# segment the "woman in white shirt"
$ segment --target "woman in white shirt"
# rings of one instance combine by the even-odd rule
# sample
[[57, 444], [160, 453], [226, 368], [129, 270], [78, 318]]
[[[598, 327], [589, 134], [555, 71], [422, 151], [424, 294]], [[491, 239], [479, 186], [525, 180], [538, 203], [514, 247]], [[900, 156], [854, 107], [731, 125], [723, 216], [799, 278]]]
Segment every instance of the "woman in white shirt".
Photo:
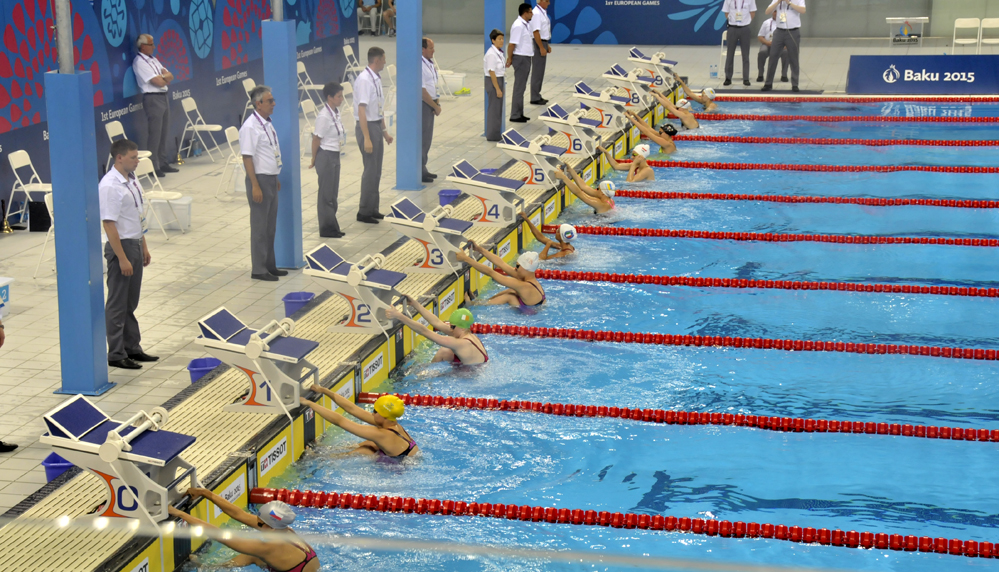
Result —
[[489, 35], [492, 45], [487, 51], [484, 57], [484, 69], [487, 110], [486, 137], [487, 141], [497, 142], [501, 140], [501, 128], [503, 112], [503, 93], [505, 69], [505, 56], [503, 52], [504, 40], [504, 32], [495, 28]]
[[323, 89], [324, 103], [316, 119], [312, 143], [312, 160], [308, 168], [316, 167], [319, 185], [317, 203], [320, 236], [324, 238], [342, 238], [345, 234], [340, 229], [336, 216], [338, 205], [338, 196], [340, 173], [340, 152], [346, 140], [346, 133], [341, 121], [339, 108], [343, 101], [343, 87], [338, 82], [331, 82], [324, 85]]

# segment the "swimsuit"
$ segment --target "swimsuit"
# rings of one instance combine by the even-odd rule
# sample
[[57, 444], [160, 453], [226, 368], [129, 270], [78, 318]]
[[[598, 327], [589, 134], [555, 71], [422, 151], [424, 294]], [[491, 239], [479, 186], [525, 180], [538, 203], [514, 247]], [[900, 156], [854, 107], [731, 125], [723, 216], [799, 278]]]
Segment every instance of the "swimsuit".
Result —
[[265, 562], [266, 568], [271, 572], [302, 572], [308, 563], [317, 558], [317, 554], [313, 548], [306, 543], [305, 548], [294, 542], [292, 544], [297, 548], [301, 550], [306, 554], [302, 562], [290, 569], [284, 571], [280, 571]]
[[[484, 363], [488, 363], [489, 359], [488, 355], [476, 344], [469, 339], [469, 342], [483, 355], [484, 359]], [[457, 364], [462, 364], [461, 359], [455, 353], [452, 363]], [[477, 363], [472, 365], [478, 365]]]
[[524, 313], [531, 314], [535, 313], [540, 306], [544, 304], [546, 297], [545, 292], [537, 285], [528, 281], [528, 283], [536, 288], [542, 295], [541, 301], [533, 305], [527, 305], [519, 295], [515, 291], [515, 296], [517, 297], [519, 304], [519, 309]]
[[397, 431], [391, 429], [387, 429], [391, 431], [401, 438], [408, 442], [408, 448], [403, 452], [397, 455], [391, 456], [379, 447], [379, 454], [389, 458], [396, 459], [400, 459], [408, 456], [417, 445], [415, 441], [410, 438], [405, 437]]

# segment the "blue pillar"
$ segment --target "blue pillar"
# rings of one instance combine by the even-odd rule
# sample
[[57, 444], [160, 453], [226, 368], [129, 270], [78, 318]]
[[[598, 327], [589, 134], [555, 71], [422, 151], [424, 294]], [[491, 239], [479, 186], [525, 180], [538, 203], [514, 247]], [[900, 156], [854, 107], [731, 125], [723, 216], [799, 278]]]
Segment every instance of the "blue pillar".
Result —
[[422, 190], [422, 48], [422, 0], [405, 0], [396, 3], [397, 9], [397, 104], [396, 117], [397, 121], [396, 148], [397, 157], [396, 170], [396, 188], [400, 190]]
[[55, 240], [58, 286], [59, 321], [62, 386], [56, 393], [99, 395], [111, 389], [115, 384], [109, 383], [107, 359], [98, 181], [92, 78], [90, 72], [63, 74], [52, 72], [44, 75], [53, 193], [54, 218], [58, 224]]
[[[498, 29], [507, 34], [505, 10], [505, 0], [484, 0], [484, 47], [483, 56], [491, 45], [489, 35], [493, 29]], [[486, 97], [484, 91], [484, 131], [487, 120], [488, 110]], [[504, 104], [506, 92], [512, 88], [512, 70], [508, 79], [511, 81], [504, 86]], [[501, 121], [501, 132], [505, 131], [506, 114], [504, 109]], [[506, 52], [505, 48], [506, 44], [504, 44], [504, 53]], [[505, 41], [509, 40], [504, 36]]]
[[301, 176], [299, 111], [299, 98], [297, 84], [297, 58], [295, 21], [268, 21], [262, 22], [262, 32], [264, 83], [270, 87], [277, 103], [271, 118], [279, 140], [283, 164], [279, 178], [281, 189], [279, 193], [279, 205], [275, 243], [275, 257], [277, 266], [283, 268], [300, 268], [304, 266], [302, 228]]

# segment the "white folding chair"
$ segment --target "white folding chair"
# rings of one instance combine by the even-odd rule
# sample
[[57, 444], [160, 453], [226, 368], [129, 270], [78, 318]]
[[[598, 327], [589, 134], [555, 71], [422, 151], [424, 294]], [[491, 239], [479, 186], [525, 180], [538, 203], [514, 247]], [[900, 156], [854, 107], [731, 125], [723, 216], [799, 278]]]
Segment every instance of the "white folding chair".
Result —
[[393, 63], [385, 66], [385, 73], [382, 74], [383, 78], [388, 78], [388, 84], [385, 88], [385, 109], [394, 111], [396, 108], [396, 96], [397, 92], [396, 77], [396, 67]]
[[[980, 52], [981, 28], [981, 20], [978, 18], [956, 18], [954, 26], [952, 42], [955, 50], [960, 45], [976, 45], [976, 53]], [[958, 30], [969, 30], [974, 28], [975, 32], [975, 37], [958, 37]]]
[[171, 201], [182, 199], [183, 194], [176, 192], [169, 192], [164, 190], [156, 174], [151, 159], [141, 159], [134, 173], [136, 178], [140, 180], [144, 178], [148, 181], [149, 187], [154, 190], [143, 190], [143, 195], [146, 207], [146, 216], [148, 217], [150, 213], [157, 222], [165, 238], [170, 240], [165, 230], [165, 224], [160, 219], [156, 210], [152, 205], [152, 201], [165, 201], [173, 218], [166, 223], [176, 222], [182, 233], [186, 233], [185, 229], [174, 211]]
[[305, 124], [300, 131], [300, 139], [305, 143], [301, 145], [301, 156], [303, 160], [306, 155], [311, 154], [311, 147], [312, 135], [314, 132], [314, 126], [318, 113], [315, 105], [311, 99], [307, 99], [300, 102], [301, 109], [305, 120]]
[[[195, 135], [201, 143], [202, 147], [213, 162], [215, 161], [212, 152], [214, 150], [221, 151], [212, 133], [222, 131], [222, 126], [217, 124], [206, 124], [193, 98], [187, 97], [182, 100], [182, 105], [187, 121], [181, 139], [182, 143], [189, 132], [191, 133], [191, 139], [187, 144], [187, 156], [190, 157], [193, 146]], [[202, 134], [206, 134], [213, 144], [212, 147], [207, 146]], [[183, 152], [183, 148], [179, 151]]]
[[[41, 264], [43, 262], [48, 243], [53, 236], [55, 223], [54, 218], [54, 211], [52, 193], [47, 193], [44, 198], [44, 200], [50, 219], [50, 228], [48, 229], [38, 261], [36, 268], [33, 274], [33, 278], [36, 278]], [[49, 259], [55, 259], [55, 254]]]
[[343, 48], [346, 61], [346, 66], [343, 75], [341, 79], [341, 83], [351, 82], [352, 84], [356, 79], [357, 75], [361, 73], [366, 67], [361, 65], [360, 64], [351, 46], [346, 44]]
[[349, 122], [344, 119], [341, 120], [344, 124], [349, 136], [352, 130], [352, 124], [357, 121], [353, 116], [353, 89], [351, 83], [342, 83], [343, 91], [343, 103], [341, 106], [341, 116], [343, 119], [344, 115], [350, 115], [353, 120]]
[[[724, 74], [728, 48], [727, 43], [727, 30], [722, 32], [721, 45], [720, 60], [718, 68]], [[735, 55], [735, 59], [733, 69], [733, 76], [741, 74], [742, 56], [742, 50], [745, 48], [740, 44], [736, 46]], [[736, 69], [735, 65], [740, 67]]]
[[303, 62], [298, 60], [297, 65], [297, 72], [298, 86], [300, 94], [300, 100], [307, 98], [313, 101], [313, 94], [317, 95], [321, 103], [322, 95], [323, 85], [314, 84], [309, 75]]
[[444, 75], [451, 75], [455, 72], [451, 70], [442, 70], [438, 64], [435, 57], [432, 61], [437, 73], [438, 96], [442, 98], [452, 99], [456, 98], [447, 85]]
[[[124, 132], [122, 124], [118, 121], [112, 121], [105, 124], [105, 129], [111, 143], [113, 143], [120, 139], [128, 139]], [[144, 150], [139, 150], [138, 153], [139, 158], [147, 158], [151, 157], [151, 152]], [[109, 152], [109, 157], [106, 165], [105, 170], [109, 170], [114, 159]]]
[[[216, 191], [215, 198], [219, 199], [219, 193], [224, 185], [228, 188], [236, 174], [236, 172], [244, 170], [242, 155], [236, 151], [234, 144], [238, 146], [239, 140], [239, 130], [235, 127], [227, 127], [225, 131], [226, 140], [230, 151], [230, 154], [226, 161], [221, 174], [219, 184]], [[225, 174], [229, 171], [228, 178]], [[228, 171], [231, 166], [232, 170]]]
[[986, 30], [994, 30], [999, 29], [999, 18], [985, 18], [981, 20], [980, 31], [980, 41], [978, 53], [981, 53], [981, 49], [983, 45], [994, 45], [999, 44], [999, 36], [994, 35], [986, 37]]
[[255, 81], [251, 78], [247, 78], [241, 81], [248, 99], [241, 118], [241, 121], [245, 121], [248, 112], [251, 112], [255, 109], [249, 93], [256, 87]]
[[[358, 16], [358, 32], [359, 34], [364, 31], [368, 31], [372, 33], [372, 35], [380, 35], [382, 7], [377, 7], [367, 13], [363, 12], [359, 7], [356, 8]], [[367, 21], [367, 25], [365, 27], [365, 21]]]
[[[18, 150], [8, 154], [8, 160], [16, 179], [6, 206], [5, 220], [9, 219], [11, 212], [11, 204], [17, 191], [25, 194], [25, 201], [16, 213], [20, 223], [28, 209], [28, 203], [31, 199], [31, 193], [52, 193], [52, 188], [51, 184], [42, 183], [35, 169], [27, 152], [23, 150]], [[31, 169], [31, 174], [27, 183], [23, 183], [19, 170], [26, 167]]]

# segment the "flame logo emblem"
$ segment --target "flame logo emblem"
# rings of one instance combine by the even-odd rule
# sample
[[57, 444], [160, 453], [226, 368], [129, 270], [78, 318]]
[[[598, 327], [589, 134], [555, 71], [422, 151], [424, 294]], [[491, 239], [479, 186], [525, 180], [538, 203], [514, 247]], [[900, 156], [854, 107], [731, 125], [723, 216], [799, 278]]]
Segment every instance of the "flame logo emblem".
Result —
[[896, 82], [901, 76], [900, 72], [896, 68], [894, 64], [883, 73], [883, 78], [885, 82], [891, 84]]

